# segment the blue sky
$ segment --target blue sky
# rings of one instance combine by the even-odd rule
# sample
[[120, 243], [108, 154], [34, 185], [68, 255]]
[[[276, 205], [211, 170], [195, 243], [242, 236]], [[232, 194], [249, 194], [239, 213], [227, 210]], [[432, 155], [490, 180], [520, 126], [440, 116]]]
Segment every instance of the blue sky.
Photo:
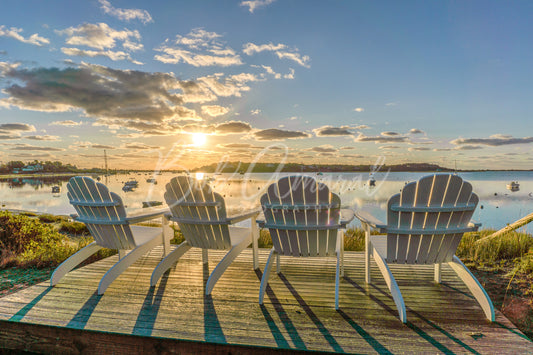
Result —
[[533, 46], [532, 1], [334, 1], [286, 0], [226, 1], [136, 1], [112, 0], [66, 1], [19, 0], [4, 4], [0, 17], [0, 160], [59, 160], [83, 167], [102, 166], [104, 148], [112, 168], [190, 168], [223, 160], [240, 161], [371, 164], [380, 159], [387, 164], [425, 162], [463, 169], [532, 169], [533, 138], [530, 117], [533, 107]]

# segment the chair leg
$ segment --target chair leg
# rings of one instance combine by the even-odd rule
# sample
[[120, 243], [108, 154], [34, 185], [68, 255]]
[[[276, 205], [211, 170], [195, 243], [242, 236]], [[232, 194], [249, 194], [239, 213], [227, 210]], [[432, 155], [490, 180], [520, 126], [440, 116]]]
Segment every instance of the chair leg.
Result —
[[260, 233], [258, 225], [255, 220], [252, 220], [252, 242], [253, 262], [253, 269], [256, 270], [259, 268], [258, 253], [258, 239], [260, 235]]
[[271, 250], [265, 266], [261, 280], [260, 286], [259, 297], [259, 304], [261, 305], [263, 304], [264, 296], [268, 282], [271, 266], [272, 257], [275, 253], [277, 257], [278, 261], [278, 268], [279, 266], [279, 254], [276, 253], [274, 248], [271, 249]]
[[370, 226], [366, 223], [362, 223], [365, 233], [365, 280], [366, 284], [371, 282], [370, 269], [370, 264], [371, 248], [372, 250], [370, 239]]
[[343, 229], [338, 231], [338, 236], [337, 240], [338, 240], [337, 250], [340, 254], [340, 277], [344, 277], [344, 233]]
[[342, 257], [341, 252], [342, 248], [336, 252], [337, 259], [336, 267], [335, 290], [335, 310], [339, 310], [339, 287], [341, 270], [341, 266], [342, 260], [341, 262]]
[[102, 248], [102, 247], [96, 244], [96, 242], [92, 242], [68, 258], [59, 265], [54, 271], [51, 277], [50, 282], [50, 286], [55, 286], [60, 280], [64, 276], [82, 262]]
[[434, 279], [435, 283], [441, 284], [441, 268], [442, 264], [440, 263], [435, 263], [434, 266]]
[[162, 260], [160, 262], [156, 267], [153, 272], [151, 276], [150, 285], [155, 286], [157, 282], [165, 272], [173, 266], [178, 260], [182, 256], [191, 248], [187, 241], [184, 241], [175, 249], [170, 253]]
[[164, 256], [168, 255], [170, 251], [170, 241], [173, 237], [173, 230], [170, 226], [169, 221], [166, 216], [163, 216], [162, 219], [162, 236], [161, 236], [164, 249]]
[[202, 249], [202, 263], [204, 264], [208, 264], [208, 249]]
[[482, 286], [476, 278], [460, 260], [457, 256], [454, 255], [452, 261], [448, 263], [466, 285], [479, 303], [485, 314], [487, 319], [491, 321], [495, 321], [494, 307], [488, 295]]
[[206, 285], [206, 295], [210, 295], [216, 283], [225, 271], [238, 255], [250, 244], [251, 240], [251, 234], [250, 237], [245, 239], [244, 241], [232, 247], [230, 250], [218, 264], [210, 275]]
[[383, 258], [375, 248], [373, 255], [376, 262], [383, 276], [390, 291], [397, 308], [399, 315], [400, 320], [404, 323], [406, 323], [406, 310], [403, 298], [400, 290], [395, 279], [390, 270], [387, 264]]
[[112, 267], [108, 270], [101, 280], [98, 287], [98, 295], [102, 295], [111, 283], [127, 269], [131, 265], [147, 252], [152, 249], [159, 245], [161, 241], [159, 236], [158, 236], [138, 246], [122, 258]]

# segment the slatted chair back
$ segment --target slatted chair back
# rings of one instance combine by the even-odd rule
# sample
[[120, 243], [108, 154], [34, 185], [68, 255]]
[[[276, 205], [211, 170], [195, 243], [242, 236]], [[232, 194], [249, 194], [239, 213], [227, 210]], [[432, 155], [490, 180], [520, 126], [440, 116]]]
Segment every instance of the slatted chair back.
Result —
[[126, 213], [121, 197], [111, 191], [103, 184], [99, 183], [88, 177], [82, 177], [78, 176], [70, 179], [67, 185], [69, 201], [74, 207], [78, 215], [77, 221], [85, 223], [94, 239], [97, 244], [106, 248], [121, 250], [128, 250], [136, 247], [130, 226], [126, 219]]
[[317, 182], [314, 178], [306, 176], [292, 176], [282, 178], [268, 187], [267, 191], [261, 198], [261, 203], [265, 219], [265, 227], [269, 228], [275, 251], [281, 255], [290, 255], [298, 257], [315, 256], [326, 256], [335, 255], [340, 218], [340, 209], [341, 205], [339, 196], [331, 192], [325, 184]]
[[209, 185], [205, 181], [201, 181], [185, 176], [178, 176], [173, 178], [166, 186], [165, 199], [171, 211], [173, 216], [172, 220], [177, 222], [185, 238], [191, 246], [206, 249], [227, 249], [231, 248], [231, 241], [228, 226], [225, 203], [223, 197], [219, 194], [213, 191]]
[[391, 197], [388, 202], [387, 229], [387, 262], [414, 264], [433, 264], [451, 261], [464, 232], [473, 230], [468, 225], [478, 203], [478, 196], [472, 192], [472, 185], [456, 175], [446, 174], [437, 174], [430, 176], [426, 176], [418, 181], [407, 184], [400, 193]]

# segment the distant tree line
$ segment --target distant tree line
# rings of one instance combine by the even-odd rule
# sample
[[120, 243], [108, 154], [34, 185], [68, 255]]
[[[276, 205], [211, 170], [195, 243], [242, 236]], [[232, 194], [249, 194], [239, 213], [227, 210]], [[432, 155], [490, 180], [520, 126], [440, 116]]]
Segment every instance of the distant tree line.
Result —
[[38, 173], [66, 173], [89, 172], [102, 172], [103, 170], [98, 168], [86, 169], [79, 169], [74, 165], [68, 164], [64, 164], [59, 161], [43, 161], [35, 160], [32, 162], [14, 161], [10, 161], [6, 163], [0, 165], [0, 174], [8, 174], [13, 172], [14, 170], [21, 169], [26, 166], [31, 165], [36, 165], [38, 164], [42, 166], [42, 170]]
[[[425, 163], [411, 163], [392, 165], [385, 165], [378, 167], [371, 165], [350, 165], [336, 164], [332, 165], [322, 164], [312, 164], [286, 163], [281, 166], [281, 172], [366, 172], [377, 171], [381, 172], [392, 171], [435, 172], [440, 171], [444, 172], [452, 170], [435, 164]], [[206, 165], [195, 169], [192, 171], [211, 173], [217, 172], [226, 173], [241, 173], [248, 172], [250, 168], [250, 163], [236, 162], [228, 162], [222, 166], [215, 164]], [[279, 164], [267, 163], [256, 163], [253, 167], [251, 171], [256, 173], [265, 172], [273, 172], [280, 168]]]

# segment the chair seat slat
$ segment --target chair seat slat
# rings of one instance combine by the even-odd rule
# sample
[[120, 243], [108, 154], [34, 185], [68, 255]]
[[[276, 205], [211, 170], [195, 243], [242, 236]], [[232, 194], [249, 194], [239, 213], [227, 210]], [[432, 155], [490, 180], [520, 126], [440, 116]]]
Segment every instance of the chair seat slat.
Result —
[[99, 201], [95, 202], [78, 200], [72, 200], [68, 201], [74, 206], [96, 207], [103, 207], [118, 206], [122, 203], [119, 201]]
[[328, 210], [333, 208], [337, 208], [341, 207], [337, 204], [294, 204], [290, 205], [284, 204], [264, 204], [263, 207], [266, 208], [274, 209], [289, 210]]
[[76, 221], [88, 224], [111, 225], [128, 225], [129, 223], [128, 221], [124, 220], [108, 220], [93, 218], [82, 217], [78, 217], [77, 219], [76, 217]]
[[336, 224], [334, 225], [295, 225], [277, 224], [265, 223], [263, 227], [266, 228], [276, 229], [283, 230], [303, 230], [301, 231], [308, 230], [333, 230], [345, 228], [345, 225]]
[[409, 206], [391, 205], [390, 208], [392, 211], [401, 212], [445, 212], [468, 211], [472, 211], [476, 209], [476, 204], [468, 204], [470, 205], [448, 206]]
[[464, 233], [474, 231], [474, 227], [455, 228], [451, 227], [452, 228], [434, 229], [420, 229], [398, 228], [388, 228], [387, 231], [388, 234], [412, 235], [423, 235], [444, 234], [449, 235], [447, 234]]
[[170, 220], [174, 222], [187, 224], [204, 225], [229, 225], [230, 223], [227, 219], [221, 220], [204, 220], [200, 219], [186, 218], [170, 217]]
[[221, 206], [221, 203], [217, 201], [200, 201], [196, 202], [181, 201], [176, 203], [176, 205], [180, 206], [195, 207], [216, 207]]

